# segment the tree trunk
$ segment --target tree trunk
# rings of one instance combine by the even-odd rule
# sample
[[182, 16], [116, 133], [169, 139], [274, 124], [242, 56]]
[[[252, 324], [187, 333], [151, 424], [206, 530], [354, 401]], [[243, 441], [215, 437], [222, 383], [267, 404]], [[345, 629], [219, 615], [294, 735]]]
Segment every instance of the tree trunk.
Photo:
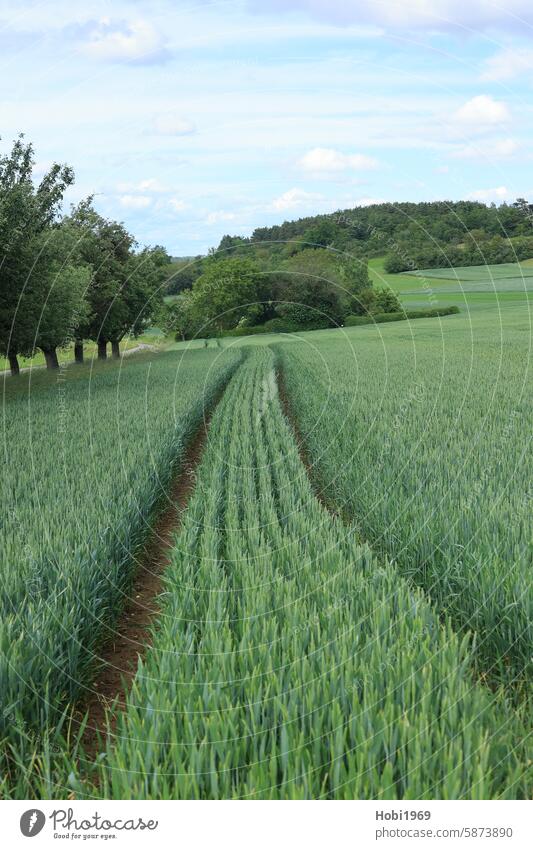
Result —
[[59, 365], [56, 348], [48, 348], [46, 349], [42, 349], [45, 357], [46, 365], [47, 369], [58, 369]]
[[82, 364], [84, 360], [84, 354], [83, 341], [76, 340], [74, 344], [74, 354], [76, 363]]
[[11, 376], [16, 376], [20, 374], [20, 369], [17, 356], [16, 354], [11, 354], [11, 352], [8, 356], [9, 363], [11, 372]]
[[117, 341], [113, 341], [111, 342], [112, 352], [112, 356], [115, 358], [120, 358], [120, 351], [119, 342]]
[[101, 360], [106, 360], [107, 358], [107, 341], [98, 340], [98, 359]]

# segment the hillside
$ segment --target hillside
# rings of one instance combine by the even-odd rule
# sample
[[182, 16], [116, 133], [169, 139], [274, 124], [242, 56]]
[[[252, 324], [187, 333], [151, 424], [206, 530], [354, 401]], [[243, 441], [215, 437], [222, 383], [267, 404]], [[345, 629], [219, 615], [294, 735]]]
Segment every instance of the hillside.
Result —
[[387, 203], [342, 210], [329, 214], [306, 217], [270, 227], [257, 227], [249, 238], [225, 235], [216, 250], [231, 254], [251, 251], [264, 265], [295, 252], [295, 243], [303, 242], [344, 252], [359, 258], [386, 255], [385, 270], [392, 272], [450, 265], [477, 265], [485, 263], [512, 262], [533, 256], [533, 232], [531, 226], [532, 205], [520, 198], [514, 204], [488, 205], [472, 201], [446, 201], [415, 203]]

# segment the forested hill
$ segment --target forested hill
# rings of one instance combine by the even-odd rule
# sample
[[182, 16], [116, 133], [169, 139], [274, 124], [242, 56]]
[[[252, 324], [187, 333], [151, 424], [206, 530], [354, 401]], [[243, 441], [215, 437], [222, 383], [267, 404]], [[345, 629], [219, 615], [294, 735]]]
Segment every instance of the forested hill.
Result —
[[387, 254], [388, 271], [401, 271], [416, 267], [434, 267], [447, 264], [460, 265], [514, 261], [533, 256], [533, 205], [519, 198], [514, 204], [488, 205], [472, 201], [448, 201], [413, 203], [386, 203], [338, 211], [334, 213], [303, 218], [270, 227], [257, 228], [249, 239], [227, 235], [221, 240], [218, 250], [236, 254], [245, 249], [261, 254], [281, 252], [288, 241], [300, 241], [348, 252], [356, 256], [371, 256]]

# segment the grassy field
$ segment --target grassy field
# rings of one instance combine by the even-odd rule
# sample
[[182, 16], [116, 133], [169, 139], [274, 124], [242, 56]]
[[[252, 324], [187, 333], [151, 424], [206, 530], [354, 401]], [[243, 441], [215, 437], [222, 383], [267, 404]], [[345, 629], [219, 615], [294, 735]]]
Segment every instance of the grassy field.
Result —
[[520, 288], [523, 283], [529, 284], [533, 278], [533, 267], [530, 260], [523, 263], [506, 263], [491, 265], [423, 269], [413, 272], [414, 276], [436, 279], [458, 280], [471, 283], [490, 282], [494, 281], [499, 283], [511, 280], [516, 281], [515, 285]]
[[376, 258], [369, 261], [369, 275], [375, 286], [387, 286], [397, 293], [403, 305], [409, 308], [424, 308], [456, 304], [463, 311], [469, 312], [502, 310], [525, 303], [530, 304], [533, 299], [533, 267], [530, 262], [477, 267], [430, 269], [398, 274], [387, 274], [384, 270], [384, 258]]
[[[157, 328], [151, 328], [136, 339], [130, 338], [125, 339], [120, 345], [121, 353], [130, 350], [142, 344], [149, 345], [158, 348], [163, 347], [165, 340], [164, 334]], [[32, 358], [19, 357], [19, 364], [21, 369], [44, 367], [45, 363], [45, 359], [43, 354], [39, 349]], [[72, 344], [57, 350], [59, 363], [74, 363], [74, 346]], [[91, 341], [86, 341], [84, 345], [84, 356], [89, 361], [97, 357], [97, 344]], [[9, 369], [9, 362], [4, 358], [0, 356], [0, 373]], [[110, 345], [108, 348], [108, 356], [110, 353]]]
[[[4, 797], [229, 798], [522, 798], [530, 795], [532, 611], [530, 315], [526, 297], [508, 291], [490, 304], [487, 292], [468, 292], [468, 309], [445, 318], [300, 333], [171, 344], [169, 350], [111, 364], [87, 364], [53, 376], [44, 370], [4, 382], [3, 429], [7, 474], [2, 476], [1, 609], [0, 644], [0, 791]], [[123, 711], [108, 710], [111, 733], [86, 754], [68, 732], [67, 715], [93, 687], [95, 660], [130, 591], [139, 546], [152, 521], [153, 511], [205, 410], [225, 385], [195, 477], [192, 498], [174, 540], [151, 645], [140, 662]], [[281, 373], [291, 415], [288, 419], [278, 391]], [[296, 445], [295, 427], [305, 449], [304, 463]]]

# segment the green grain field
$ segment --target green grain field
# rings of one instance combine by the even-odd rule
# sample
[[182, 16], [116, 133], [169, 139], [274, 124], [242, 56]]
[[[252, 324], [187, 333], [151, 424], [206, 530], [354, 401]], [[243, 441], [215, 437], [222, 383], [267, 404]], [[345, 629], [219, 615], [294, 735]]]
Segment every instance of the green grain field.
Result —
[[[118, 363], [69, 368], [53, 376], [38, 371], [4, 383], [3, 430], [7, 474], [2, 476], [0, 676], [0, 793], [6, 798], [374, 799], [432, 799], [529, 798], [533, 787], [531, 733], [532, 584], [531, 317], [527, 291], [507, 291], [508, 267], [492, 275], [497, 290], [440, 290], [460, 283], [452, 278], [421, 275], [384, 275], [379, 261], [371, 261], [374, 282], [393, 286], [405, 304], [434, 305], [459, 304], [460, 315], [340, 329], [172, 344], [166, 351]], [[112, 633], [132, 584], [137, 557], [171, 479], [208, 407], [214, 410], [187, 507], [175, 530], [149, 647], [143, 652], [123, 708], [107, 704], [107, 724], [91, 749], [72, 723], [94, 681], [102, 646]], [[457, 270], [472, 276], [463, 286], [486, 285], [474, 269]]]

